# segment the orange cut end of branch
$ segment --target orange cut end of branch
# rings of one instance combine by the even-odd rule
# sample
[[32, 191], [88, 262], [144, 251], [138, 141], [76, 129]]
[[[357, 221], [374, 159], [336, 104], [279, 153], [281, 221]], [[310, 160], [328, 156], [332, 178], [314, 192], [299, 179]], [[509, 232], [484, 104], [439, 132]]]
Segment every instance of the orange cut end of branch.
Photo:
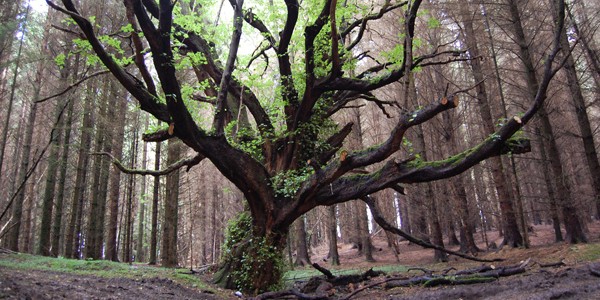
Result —
[[346, 160], [348, 153], [346, 150], [343, 150], [340, 155], [340, 161], [342, 162]]
[[174, 133], [174, 123], [170, 123], [169, 125], [168, 132], [169, 135], [173, 135]]
[[519, 124], [523, 123], [522, 122], [521, 118], [517, 116], [514, 116], [513, 119]]

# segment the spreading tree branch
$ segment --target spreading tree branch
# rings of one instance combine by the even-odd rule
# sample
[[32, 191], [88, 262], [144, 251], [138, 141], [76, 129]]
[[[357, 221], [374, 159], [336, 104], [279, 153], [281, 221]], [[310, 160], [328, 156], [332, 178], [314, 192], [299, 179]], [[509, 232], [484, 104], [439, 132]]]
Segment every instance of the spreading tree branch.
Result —
[[49, 0], [46, 0], [47, 4], [54, 9], [72, 17], [80, 28], [92, 47], [97, 56], [108, 69], [117, 79], [139, 102], [142, 109], [149, 112], [158, 119], [169, 123], [170, 117], [165, 105], [159, 102], [157, 98], [153, 95], [133, 77], [124, 70], [113, 58], [106, 50], [95, 34], [93, 26], [90, 21], [80, 15], [71, 0], [61, 0], [65, 8], [59, 6]]

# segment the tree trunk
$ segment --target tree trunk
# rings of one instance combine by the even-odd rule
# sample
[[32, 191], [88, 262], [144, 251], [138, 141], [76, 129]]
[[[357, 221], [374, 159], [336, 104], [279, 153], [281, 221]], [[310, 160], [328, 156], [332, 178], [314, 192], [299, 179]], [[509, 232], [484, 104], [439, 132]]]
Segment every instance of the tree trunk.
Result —
[[294, 263], [295, 266], [303, 266], [310, 265], [311, 263], [310, 257], [308, 253], [307, 236], [306, 231], [305, 216], [303, 216], [295, 221], [294, 229], [295, 227], [295, 237], [296, 255], [296, 259]]
[[[178, 211], [179, 185], [180, 177], [179, 170], [177, 170], [167, 175], [166, 190], [166, 198], [164, 204], [164, 217], [162, 242], [161, 261], [162, 267], [176, 267], [178, 263], [177, 258], [177, 245]], [[174, 139], [170, 139], [168, 142], [167, 165], [173, 164], [181, 158], [182, 146], [178, 140]]]
[[356, 205], [358, 213], [356, 217], [359, 223], [359, 234], [361, 246], [360, 249], [364, 255], [367, 262], [374, 262], [375, 260], [373, 256], [373, 246], [371, 241], [369, 228], [368, 226], [367, 205], [361, 201], [356, 201]]
[[258, 294], [275, 288], [279, 283], [283, 274], [283, 251], [285, 247], [288, 228], [267, 228], [266, 224], [257, 225], [252, 222], [256, 217], [251, 218], [247, 212], [243, 212], [236, 223], [237, 230], [232, 235], [230, 231], [226, 245], [230, 250], [223, 258], [223, 262], [213, 278], [213, 282], [222, 288], [237, 289], [249, 294]]
[[80, 258], [80, 245], [79, 241], [81, 234], [81, 219], [83, 211], [84, 199], [89, 159], [88, 151], [91, 145], [91, 139], [93, 127], [93, 111], [91, 94], [94, 87], [88, 87], [88, 94], [85, 100], [83, 112], [83, 118], [81, 128], [81, 141], [79, 146], [76, 172], [75, 183], [71, 200], [71, 215], [65, 236], [65, 257], [70, 258]]
[[336, 206], [334, 205], [327, 207], [327, 229], [329, 246], [328, 259], [330, 260], [330, 264], [335, 266], [340, 265], [340, 261], [337, 246], [337, 227]]
[[[134, 174], [129, 174], [128, 191], [127, 199], [126, 216], [126, 222], [124, 228], [125, 232], [125, 236], [123, 256], [123, 261], [127, 263], [131, 263], [133, 256], [132, 250], [133, 232], [133, 200], [135, 197], [136, 182]], [[130, 155], [131, 159], [130, 168], [133, 169], [135, 168], [137, 157], [138, 137], [137, 130], [137, 126], [135, 126], [134, 131], [132, 142]], [[174, 172], [178, 174], [178, 170]]]
[[62, 223], [62, 217], [64, 213], [63, 207], [65, 190], [65, 186], [67, 174], [68, 159], [71, 139], [71, 131], [74, 109], [74, 100], [70, 98], [68, 106], [65, 126], [64, 131], [64, 138], [62, 154], [60, 160], [59, 180], [57, 187], [58, 190], [56, 198], [55, 209], [56, 207], [52, 231], [52, 245], [51, 247], [52, 251], [51, 255], [57, 257], [62, 253], [60, 247]]
[[557, 198], [553, 181], [551, 177], [550, 162], [546, 154], [546, 150], [547, 146], [545, 144], [544, 139], [538, 127], [536, 130], [536, 134], [538, 137], [538, 141], [540, 149], [540, 157], [545, 185], [547, 190], [550, 207], [550, 213], [552, 220], [555, 236], [555, 242], [562, 242], [563, 238], [560, 226], [560, 221], [558, 211]]
[[[152, 206], [151, 227], [150, 255], [149, 262], [150, 265], [155, 265], [157, 262], [157, 249], [158, 217], [158, 209], [160, 181], [160, 177], [155, 175], [154, 179], [153, 194]], [[161, 143], [157, 141], [156, 145], [155, 156], [155, 163], [154, 167], [156, 171], [160, 169]]]
[[[8, 234], [8, 249], [15, 251], [19, 251], [19, 240], [21, 233], [21, 224], [27, 184], [24, 183], [27, 179], [27, 175], [29, 168], [30, 159], [33, 134], [35, 124], [37, 115], [37, 106], [35, 102], [31, 102], [28, 120], [20, 165], [18, 179], [19, 184], [23, 183], [23, 186], [17, 193], [12, 211], [13, 225]], [[36, 86], [34, 90], [34, 99], [38, 99], [41, 86]], [[42, 73], [42, 69], [41, 65], [38, 65], [37, 75], [36, 78], [40, 78]]]
[[[106, 260], [118, 261], [117, 237], [119, 208], [119, 198], [121, 182], [121, 172], [118, 168], [113, 167], [110, 174], [109, 201], [109, 207], [108, 211], [109, 217], [108, 221], [106, 245]], [[122, 156], [124, 140], [125, 119], [127, 108], [127, 102], [125, 97], [117, 97], [118, 102], [118, 108], [116, 112], [114, 127], [113, 156], [116, 160], [121, 160]], [[119, 94], [121, 93], [116, 91], [114, 92]]]
[[[106, 202], [107, 189], [110, 165], [110, 161], [102, 155], [96, 155], [94, 158], [91, 198], [91, 203], [89, 211], [88, 220], [87, 231], [85, 243], [85, 254], [86, 258], [97, 259], [101, 259], [103, 246], [104, 234], [104, 226]], [[96, 124], [97, 123], [94, 152], [112, 152], [110, 127], [107, 123], [108, 117], [113, 115], [115, 109], [113, 105], [109, 105], [110, 92], [101, 101], [101, 105]], [[110, 79], [105, 79], [104, 85], [105, 91], [110, 86]]]
[[[145, 214], [147, 197], [146, 192], [146, 179], [144, 175], [141, 179], [141, 193], [139, 197], [139, 205], [138, 228], [138, 233], [136, 245], [136, 262], [143, 262], [146, 256], [145, 253], [144, 241], [145, 227], [144, 228], [145, 220]], [[141, 168], [146, 170], [147, 166], [147, 144], [148, 143], [144, 142], [142, 152], [142, 157]], [[148, 119], [146, 115], [144, 118], [144, 133], [148, 127]]]
[[[10, 88], [10, 92], [7, 111], [4, 122], [3, 126], [2, 137], [0, 140], [0, 173], [4, 173], [2, 171], [3, 166], [5, 150], [8, 139], [8, 134], [11, 114], [13, 106], [17, 84], [17, 77], [20, 72], [19, 70], [22, 59], [21, 59], [24, 41], [26, 35], [25, 32], [25, 28], [29, 17], [30, 7], [31, 6], [27, 6], [24, 22], [23, 20], [23, 28], [21, 28], [23, 33], [21, 36], [16, 56], [15, 63], [15, 68], [13, 72], [13, 76]], [[4, 179], [3, 177], [0, 181], [0, 187]]]
[[[462, 11], [465, 38], [469, 54], [473, 59], [469, 61], [471, 66], [474, 82], [478, 84], [476, 88], [477, 98], [479, 105], [479, 110], [485, 132], [488, 134], [495, 132], [494, 125], [494, 120], [488, 97], [484, 81], [485, 79], [480, 60], [480, 54], [473, 25], [472, 14], [468, 9], [468, 5], [461, 5]], [[494, 157], [488, 160], [491, 166], [492, 178], [497, 191], [501, 210], [504, 230], [504, 239], [503, 244], [513, 247], [523, 246], [524, 242], [519, 229], [516, 216], [513, 205], [513, 201], [510, 193], [511, 189], [510, 182], [507, 180], [506, 171], [503, 166], [500, 157]]]
[[66, 99], [64, 99], [55, 105], [54, 118], [57, 122], [52, 131], [50, 139], [50, 152], [48, 158], [48, 165], [46, 175], [45, 185], [42, 203], [42, 213], [40, 227], [39, 241], [36, 253], [40, 255], [49, 256], [51, 255], [51, 244], [52, 214], [55, 205], [54, 201], [56, 184], [56, 179], [59, 161], [59, 151], [62, 138], [61, 130], [64, 118], [62, 116], [63, 109]]
[[[563, 27], [560, 40], [561, 48], [566, 60], [563, 69], [566, 76], [570, 96], [574, 107], [583, 144], [586, 161], [588, 170], [591, 176], [592, 186], [594, 190], [594, 197], [598, 211], [596, 216], [600, 217], [600, 164], [598, 155], [596, 150], [593, 131], [590, 122], [586, 108], [585, 100], [581, 89], [581, 85], [577, 76], [576, 64], [570, 50], [570, 44], [567, 37], [566, 28]], [[594, 71], [600, 71], [594, 67]], [[598, 67], [598, 63], [596, 60], [596, 67]]]
[[[580, 222], [577, 216], [570, 190], [569, 181], [564, 176], [562, 165], [555, 137], [549, 116], [543, 105], [538, 112], [540, 119], [541, 133], [547, 147], [547, 152], [552, 172], [552, 176], [556, 187], [557, 198], [563, 210], [563, 216], [565, 223], [566, 235], [566, 239], [569, 243], [586, 242], [587, 238], [584, 233]], [[533, 98], [536, 94], [539, 86], [532, 58], [528, 47], [529, 43], [525, 37], [522, 25], [518, 6], [516, 0], [509, 0], [509, 8], [514, 27], [516, 41], [520, 46], [520, 57], [523, 63], [526, 73], [526, 79], [529, 96]]]

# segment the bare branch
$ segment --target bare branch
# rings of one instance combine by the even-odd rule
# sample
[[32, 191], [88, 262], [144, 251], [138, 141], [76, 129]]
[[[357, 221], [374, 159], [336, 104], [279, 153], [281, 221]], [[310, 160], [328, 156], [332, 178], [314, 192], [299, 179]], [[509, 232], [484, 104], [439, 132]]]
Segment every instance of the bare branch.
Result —
[[35, 101], [35, 103], [41, 103], [59, 96], [63, 95], [72, 89], [76, 87], [87, 80], [95, 77], [101, 75], [109, 73], [111, 71], [105, 70], [101, 71], [99, 71], [86, 76], [78, 81], [70, 85], [62, 91], [58, 93], [52, 95]]
[[370, 197], [366, 196], [361, 198], [368, 206], [373, 216], [373, 218], [379, 226], [380, 226], [385, 230], [400, 236], [406, 239], [411, 242], [421, 246], [425, 248], [435, 249], [450, 254], [470, 260], [482, 262], [491, 262], [502, 261], [504, 260], [499, 258], [493, 259], [483, 259], [475, 257], [459, 252], [453, 251], [437, 245], [435, 245], [417, 238], [392, 225], [386, 221], [375, 202]]
[[228, 109], [226, 100], [229, 86], [231, 79], [241, 36], [243, 23], [242, 18], [242, 10], [243, 0], [237, 0], [237, 2], [234, 6], [234, 29], [232, 34], [228, 57], [225, 68], [222, 75], [219, 87], [215, 117], [214, 118], [213, 127], [217, 135], [223, 135], [226, 122], [226, 117]]
[[49, 0], [46, 0], [49, 6], [56, 10], [71, 16], [78, 25], [91, 45], [94, 51], [102, 62], [125, 88], [138, 100], [142, 109], [152, 114], [158, 119], [167, 122], [171, 121], [166, 106], [158, 101], [158, 99], [153, 95], [132, 76], [125, 71], [113, 58], [106, 50], [95, 34], [93, 26], [87, 19], [80, 15], [71, 0], [62, 0], [65, 8], [60, 7]]
[[118, 160], [111, 154], [107, 152], [99, 152], [95, 153], [90, 153], [90, 155], [104, 155], [109, 157], [114, 165], [122, 172], [126, 174], [139, 175], [145, 176], [148, 175], [155, 176], [159, 176], [166, 175], [175, 171], [176, 171], [185, 166], [187, 167], [186, 171], [190, 171], [190, 168], [200, 163], [200, 162], [206, 157], [199, 153], [195, 156], [190, 158], [180, 160], [173, 164], [162, 170], [152, 170], [130, 169], [126, 167]]
[[390, 1], [388, 0], [384, 4], [380, 9], [378, 13], [368, 15], [349, 24], [345, 30], [340, 34], [342, 38], [347, 37], [354, 29], [360, 25], [356, 38], [346, 47], [347, 50], [351, 50], [361, 41], [369, 21], [377, 20], [382, 18], [385, 14], [391, 11], [406, 5], [408, 1], [401, 2], [390, 6]]

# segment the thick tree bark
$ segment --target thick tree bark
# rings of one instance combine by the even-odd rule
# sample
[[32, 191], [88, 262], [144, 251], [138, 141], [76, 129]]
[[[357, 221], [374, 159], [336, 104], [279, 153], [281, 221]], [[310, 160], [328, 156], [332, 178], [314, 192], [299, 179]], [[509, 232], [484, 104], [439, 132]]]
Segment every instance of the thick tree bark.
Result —
[[293, 265], [300, 266], [304, 266], [311, 265], [311, 261], [308, 252], [308, 247], [306, 229], [305, 217], [303, 216], [296, 220], [294, 227], [295, 231], [295, 234], [296, 258]]
[[[167, 175], [166, 182], [166, 198], [164, 202], [164, 215], [161, 256], [161, 264], [165, 267], [176, 267], [178, 263], [177, 254], [177, 239], [178, 217], [179, 187], [180, 176], [179, 169]], [[170, 139], [168, 143], [167, 164], [169, 165], [174, 163], [180, 159], [182, 150], [182, 146], [178, 140]]]

